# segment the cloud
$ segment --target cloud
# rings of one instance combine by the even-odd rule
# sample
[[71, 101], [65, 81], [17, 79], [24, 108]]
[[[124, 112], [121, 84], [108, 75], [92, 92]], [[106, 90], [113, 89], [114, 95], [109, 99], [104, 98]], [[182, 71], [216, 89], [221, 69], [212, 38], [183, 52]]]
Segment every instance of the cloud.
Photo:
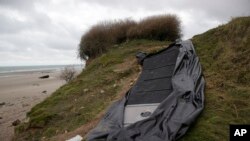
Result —
[[160, 11], [165, 10], [172, 9], [175, 11], [190, 11], [203, 12], [212, 17], [219, 18], [217, 19], [223, 18], [227, 18], [231, 16], [248, 15], [249, 15], [250, 11], [249, 10], [250, 1], [248, 0], [236, 0], [238, 1], [232, 0], [209, 0], [211, 1], [203, 0], [177, 0], [179, 1], [173, 0], [154, 0], [156, 1], [148, 0], [125, 0], [121, 1], [115, 0], [92, 0], [89, 2], [95, 3], [101, 5], [109, 6], [110, 8], [129, 9], [134, 11], [135, 10], [142, 9], [145, 11]]
[[18, 1], [10, 0], [0, 0], [0, 65], [35, 65], [58, 64], [73, 64], [81, 62], [77, 57], [77, 50], [80, 39], [83, 33], [87, 31], [92, 25], [105, 20], [123, 19], [128, 17], [135, 20], [139, 20], [147, 16], [170, 13], [178, 15], [182, 22], [183, 38], [186, 39], [191, 38], [193, 35], [201, 33], [209, 29], [217, 26], [228, 21], [233, 17], [250, 15], [250, 11], [248, 7], [250, 4], [250, 0], [237, 0], [239, 1], [229, 0], [212, 1], [182, 0], [177, 1], [175, 0], [154, 0], [156, 1], [148, 0], [93, 0], [89, 1], [85, 0], [27, 0]]

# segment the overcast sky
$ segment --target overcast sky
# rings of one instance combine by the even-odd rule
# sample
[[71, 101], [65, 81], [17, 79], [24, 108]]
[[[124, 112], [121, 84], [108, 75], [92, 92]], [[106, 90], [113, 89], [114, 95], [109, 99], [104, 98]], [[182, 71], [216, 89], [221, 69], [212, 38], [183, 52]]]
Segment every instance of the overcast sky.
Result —
[[250, 0], [0, 0], [0, 66], [19, 65], [37, 65], [60, 64], [76, 64], [81, 62], [77, 57], [77, 50], [81, 35], [85, 33], [92, 25], [105, 20], [131, 18], [135, 20], [139, 20], [148, 16], [160, 14], [177, 14], [182, 22], [182, 31], [184, 39], [189, 39], [194, 35], [202, 33], [211, 28], [216, 27], [221, 24], [228, 22], [232, 17], [241, 16], [250, 16]]

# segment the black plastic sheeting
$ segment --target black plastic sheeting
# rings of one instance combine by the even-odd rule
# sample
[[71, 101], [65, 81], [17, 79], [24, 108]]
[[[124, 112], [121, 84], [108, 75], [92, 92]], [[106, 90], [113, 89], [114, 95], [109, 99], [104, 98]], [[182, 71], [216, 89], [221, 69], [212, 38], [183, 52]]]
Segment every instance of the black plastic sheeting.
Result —
[[[167, 48], [157, 53], [148, 55], [142, 53], [137, 55], [138, 60], [143, 65], [143, 70], [135, 85], [127, 92], [126, 96], [117, 102], [113, 103], [99, 123], [87, 136], [87, 141], [173, 141], [178, 139], [184, 135], [190, 126], [197, 118], [203, 109], [204, 107], [204, 90], [205, 84], [199, 59], [196, 54], [193, 45], [191, 41], [187, 40], [172, 44]], [[123, 126], [124, 114], [124, 108], [130, 104], [152, 103], [156, 103], [160, 101], [160, 104], [152, 114], [146, 119], [138, 121], [125, 127]]]

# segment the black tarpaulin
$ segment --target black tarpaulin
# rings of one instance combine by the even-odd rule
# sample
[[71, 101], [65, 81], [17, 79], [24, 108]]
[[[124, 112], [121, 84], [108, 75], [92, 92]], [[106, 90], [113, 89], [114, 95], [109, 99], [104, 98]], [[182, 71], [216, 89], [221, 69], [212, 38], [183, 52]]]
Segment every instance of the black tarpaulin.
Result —
[[[167, 48], [155, 54], [146, 55], [142, 53], [137, 56], [141, 64], [143, 69], [141, 74], [134, 86], [128, 91], [125, 97], [111, 105], [111, 106], [99, 123], [87, 136], [87, 141], [173, 141], [178, 139], [185, 134], [187, 130], [196, 119], [203, 109], [204, 105], [204, 92], [205, 82], [202, 75], [202, 72], [198, 57], [196, 55], [192, 42], [188, 40], [189, 41], [183, 41], [171, 45]], [[125, 125], [124, 121], [128, 119], [129, 122], [134, 121], [134, 122]], [[133, 120], [137, 116], [142, 116], [141, 120]], [[141, 111], [139, 110], [147, 110], [138, 115], [134, 115]]]
[[[143, 57], [142, 67], [142, 71], [140, 75], [140, 76], [135, 84], [131, 89], [127, 100], [126, 105], [142, 104], [157, 103], [161, 103], [172, 91], [172, 85], [171, 80], [173, 72], [175, 67], [176, 61], [179, 51], [179, 46], [171, 46], [155, 54], [150, 54], [145, 57]], [[141, 60], [140, 58], [137, 59]]]

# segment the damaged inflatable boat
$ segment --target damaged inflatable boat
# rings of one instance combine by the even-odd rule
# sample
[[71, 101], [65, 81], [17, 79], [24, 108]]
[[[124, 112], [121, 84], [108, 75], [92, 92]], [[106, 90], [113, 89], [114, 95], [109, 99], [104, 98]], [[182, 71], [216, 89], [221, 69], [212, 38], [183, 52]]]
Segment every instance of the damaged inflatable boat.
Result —
[[137, 56], [138, 61], [142, 66], [142, 71], [136, 83], [127, 93], [125, 97], [111, 105], [111, 106], [99, 123], [94, 129], [90, 131], [87, 137], [87, 141], [173, 141], [178, 139], [184, 135], [189, 127], [197, 118], [203, 109], [204, 105], [204, 92], [205, 82], [203, 77], [200, 63], [191, 41], [187, 40], [174, 43], [168, 47], [156, 53], [152, 54], [138, 53]]

